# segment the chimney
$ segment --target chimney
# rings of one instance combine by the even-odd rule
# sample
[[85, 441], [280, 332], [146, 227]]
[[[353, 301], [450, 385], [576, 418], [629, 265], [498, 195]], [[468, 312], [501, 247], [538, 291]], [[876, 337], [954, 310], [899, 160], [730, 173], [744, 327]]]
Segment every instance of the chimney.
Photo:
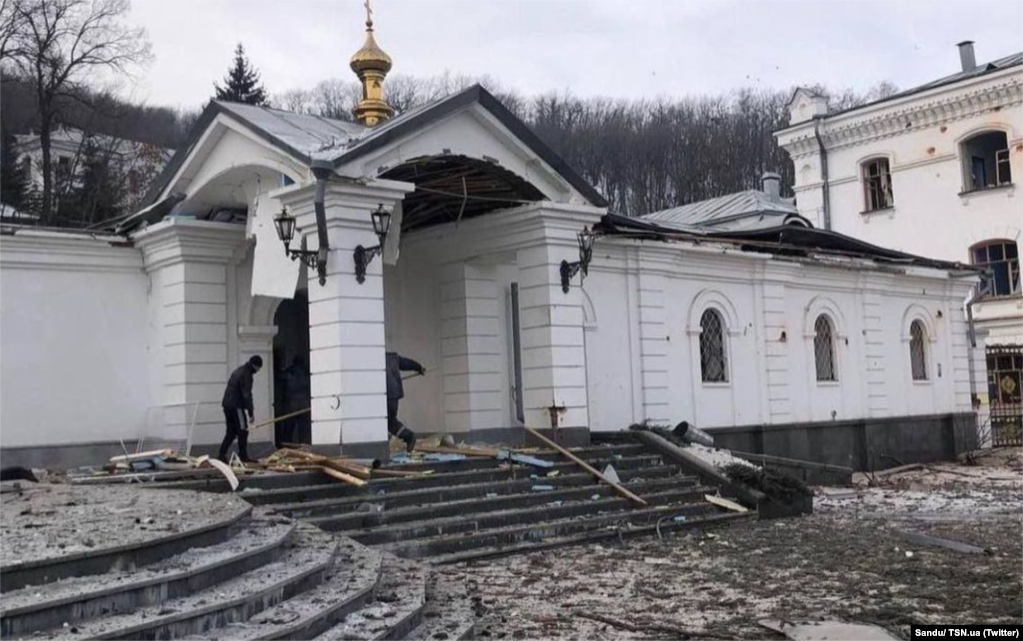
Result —
[[771, 172], [763, 173], [761, 180], [762, 182], [762, 190], [771, 202], [780, 202], [780, 182], [781, 178], [779, 174]]
[[974, 70], [977, 66], [973, 46], [974, 42], [967, 40], [957, 44], [959, 51], [961, 61], [962, 71], [967, 72]]

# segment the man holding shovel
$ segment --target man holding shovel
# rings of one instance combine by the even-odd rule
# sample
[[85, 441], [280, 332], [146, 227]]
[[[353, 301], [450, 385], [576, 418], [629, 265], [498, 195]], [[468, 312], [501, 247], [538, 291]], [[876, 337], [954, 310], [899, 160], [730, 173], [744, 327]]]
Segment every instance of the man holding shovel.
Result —
[[226, 433], [220, 448], [218, 458], [227, 463], [227, 453], [233, 441], [237, 438], [239, 458], [245, 463], [255, 462], [248, 456], [247, 446], [249, 425], [254, 421], [252, 391], [254, 375], [259, 372], [263, 364], [262, 358], [258, 355], [254, 355], [244, 364], [232, 372], [226, 387], [222, 402], [226, 425]]
[[397, 418], [399, 403], [404, 394], [401, 372], [406, 371], [416, 372], [419, 376], [425, 374], [425, 368], [416, 361], [402, 356], [395, 352], [386, 352], [386, 369], [388, 424], [388, 430], [390, 434], [404, 441], [408, 452], [412, 452], [416, 442], [416, 435]]

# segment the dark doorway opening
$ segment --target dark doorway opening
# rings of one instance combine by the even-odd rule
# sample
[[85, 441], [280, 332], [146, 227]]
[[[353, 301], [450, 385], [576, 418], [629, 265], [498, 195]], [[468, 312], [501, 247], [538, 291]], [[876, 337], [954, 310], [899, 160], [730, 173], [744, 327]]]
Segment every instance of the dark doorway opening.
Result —
[[[286, 299], [280, 303], [274, 317], [277, 333], [273, 341], [274, 363], [274, 416], [281, 416], [310, 407], [311, 397], [309, 361], [309, 318], [307, 290], [299, 290], [293, 299]], [[279, 447], [286, 443], [311, 444], [311, 416], [307, 413], [299, 416], [281, 421], [275, 425], [275, 444]]]

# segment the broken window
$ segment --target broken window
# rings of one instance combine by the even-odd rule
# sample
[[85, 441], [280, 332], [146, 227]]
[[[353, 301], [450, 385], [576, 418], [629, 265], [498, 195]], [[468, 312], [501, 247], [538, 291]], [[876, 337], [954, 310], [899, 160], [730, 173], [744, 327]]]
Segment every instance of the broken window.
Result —
[[986, 272], [982, 276], [982, 290], [995, 297], [1016, 295], [1020, 293], [1020, 275], [1018, 251], [1018, 246], [1016, 242], [1008, 240], [996, 240], [986, 242], [973, 247], [971, 251], [972, 263], [976, 266], [986, 268]]
[[724, 339], [724, 324], [720, 314], [715, 310], [709, 309], [703, 312], [700, 322], [701, 329], [700, 338], [701, 372], [703, 382], [727, 382], [727, 368]]
[[865, 162], [862, 166], [862, 170], [865, 198], [865, 211], [875, 211], [893, 207], [894, 203], [889, 162], [887, 158], [878, 158]]
[[815, 321], [814, 347], [816, 374], [816, 381], [829, 382], [837, 381], [837, 376], [835, 362], [834, 337], [834, 327], [828, 315], [820, 314]]
[[997, 131], [990, 131], [976, 135], [961, 144], [961, 153], [964, 175], [964, 193], [1012, 183], [1007, 136], [1005, 132]]
[[926, 361], [926, 331], [923, 324], [920, 320], [915, 320], [911, 323], [910, 330], [910, 340], [909, 344], [910, 350], [912, 379], [916, 381], [924, 381], [928, 380]]

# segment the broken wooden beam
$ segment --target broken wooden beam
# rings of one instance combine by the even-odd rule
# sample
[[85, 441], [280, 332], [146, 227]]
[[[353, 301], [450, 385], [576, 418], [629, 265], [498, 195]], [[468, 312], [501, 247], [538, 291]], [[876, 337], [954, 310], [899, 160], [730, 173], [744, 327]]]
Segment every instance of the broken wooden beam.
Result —
[[328, 467], [319, 467], [320, 471], [330, 477], [356, 487], [364, 487], [368, 482], [353, 476]]
[[500, 450], [496, 449], [488, 448], [464, 446], [443, 446], [439, 445], [435, 446], [422, 444], [417, 443], [414, 450], [427, 453], [450, 454], [460, 454], [466, 456], [471, 456], [493, 458], [497, 457]]
[[545, 436], [536, 430], [527, 426], [523, 426], [526, 431], [542, 442], [551, 447], [576, 464], [600, 480], [608, 484], [619, 494], [623, 496], [639, 506], [648, 506], [647, 502], [621, 485], [610, 480], [602, 473], [560, 445]]

